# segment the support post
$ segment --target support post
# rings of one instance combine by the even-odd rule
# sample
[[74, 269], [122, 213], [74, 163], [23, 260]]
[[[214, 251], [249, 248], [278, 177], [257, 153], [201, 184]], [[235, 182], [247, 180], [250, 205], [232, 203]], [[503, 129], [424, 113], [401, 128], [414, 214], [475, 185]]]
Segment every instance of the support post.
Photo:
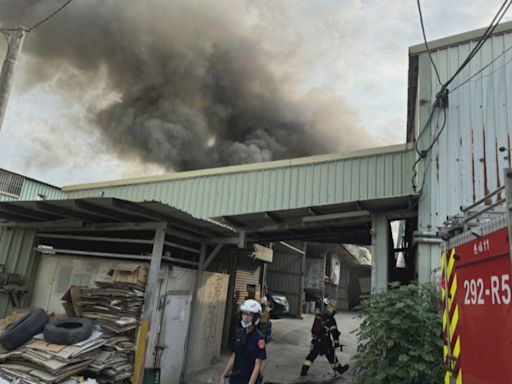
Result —
[[0, 29], [0, 33], [6, 37], [8, 46], [7, 53], [2, 68], [0, 76], [0, 129], [1, 129], [8, 102], [9, 97], [11, 90], [14, 77], [14, 73], [18, 55], [21, 51], [26, 33], [23, 29], [15, 30], [11, 30], [9, 31]]
[[387, 217], [379, 215], [379, 216], [372, 216], [372, 246], [373, 250], [372, 255], [372, 265], [371, 276], [372, 294], [378, 291], [387, 289], [388, 279], [388, 262], [389, 238], [388, 234], [389, 228]]
[[206, 243], [201, 243], [201, 250], [198, 271], [195, 283], [190, 310], [191, 315], [190, 318], [192, 319], [188, 328], [185, 344], [184, 359], [185, 363], [184, 368], [181, 374], [180, 383], [186, 383], [190, 381], [191, 375], [191, 357], [189, 356], [191, 348], [191, 337], [195, 332], [195, 327], [199, 325], [199, 322], [196, 315], [197, 309], [198, 295], [202, 280], [205, 267], [205, 264], [207, 248]]
[[164, 225], [162, 227], [155, 230], [155, 235], [149, 272], [148, 281], [145, 293], [145, 299], [142, 317], [137, 339], [137, 346], [136, 357], [134, 367], [134, 374], [132, 382], [136, 384], [142, 384], [143, 380], [149, 332], [151, 327], [151, 321], [152, 315], [156, 309], [158, 301], [157, 293], [162, 256], [166, 229]]
[[303, 307], [302, 307], [304, 299], [305, 274], [306, 264], [306, 260], [307, 242], [303, 242], [303, 251], [301, 255], [299, 256], [301, 260], [300, 265], [299, 289], [299, 309], [298, 314], [299, 318], [302, 318], [303, 311]]

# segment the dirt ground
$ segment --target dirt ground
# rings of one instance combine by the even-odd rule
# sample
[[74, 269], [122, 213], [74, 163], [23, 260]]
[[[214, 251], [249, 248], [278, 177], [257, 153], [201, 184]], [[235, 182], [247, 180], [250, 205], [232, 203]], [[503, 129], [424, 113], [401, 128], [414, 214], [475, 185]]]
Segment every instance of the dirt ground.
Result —
[[[306, 377], [300, 377], [300, 370], [305, 357], [309, 353], [311, 337], [310, 330], [315, 315], [308, 314], [301, 319], [284, 318], [273, 320], [272, 342], [267, 345], [267, 360], [265, 361], [263, 374], [265, 383], [277, 383], [281, 384], [296, 383], [329, 383], [333, 382], [347, 384], [351, 383], [352, 373], [351, 369], [344, 374], [335, 376], [325, 356], [319, 356], [315, 361]], [[340, 342], [345, 345], [343, 352], [336, 351], [341, 364], [350, 364], [356, 352], [356, 337], [353, 331], [359, 327], [360, 321], [356, 314], [348, 311], [335, 314], [335, 318], [341, 333]], [[221, 355], [221, 361], [213, 367], [209, 371], [197, 376], [193, 380], [193, 384], [208, 384], [217, 383], [229, 357], [228, 353]]]

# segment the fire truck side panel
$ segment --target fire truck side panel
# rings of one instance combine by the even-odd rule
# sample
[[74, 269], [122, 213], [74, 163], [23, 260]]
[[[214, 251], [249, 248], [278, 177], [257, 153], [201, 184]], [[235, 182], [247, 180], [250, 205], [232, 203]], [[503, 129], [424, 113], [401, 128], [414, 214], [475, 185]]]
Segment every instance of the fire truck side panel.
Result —
[[453, 278], [457, 278], [457, 289], [454, 302], [451, 307], [452, 318], [456, 307], [458, 307], [458, 321], [452, 321], [452, 346], [460, 336], [460, 353], [457, 365], [462, 370], [463, 384], [512, 384], [512, 294], [510, 278], [511, 266], [509, 252], [508, 229], [505, 228], [456, 247], [456, 257]]

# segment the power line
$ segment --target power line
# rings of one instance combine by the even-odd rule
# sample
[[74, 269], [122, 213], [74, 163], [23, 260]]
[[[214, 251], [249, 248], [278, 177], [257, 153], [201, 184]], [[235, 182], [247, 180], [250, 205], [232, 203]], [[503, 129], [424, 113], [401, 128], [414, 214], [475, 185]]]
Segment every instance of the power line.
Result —
[[35, 29], [41, 25], [49, 20], [60, 12], [67, 6], [72, 2], [72, 0], [68, 0], [56, 10], [43, 19], [38, 22], [32, 26], [26, 29], [27, 32], [29, 32]]
[[[512, 4], [512, 0], [505, 0], [496, 14], [488, 27], [468, 56], [447, 82], [442, 85], [440, 91], [436, 94], [434, 103], [429, 117], [425, 125], [419, 134], [415, 145], [416, 151], [419, 157], [413, 165], [412, 170], [413, 171], [412, 182], [413, 189], [416, 191], [416, 187], [415, 179], [417, 175], [417, 166], [422, 159], [426, 158], [428, 154], [432, 149], [446, 127], [446, 119], [447, 121], [446, 110], [448, 103], [449, 85], [468, 64], [491, 36], [499, 23]], [[443, 109], [444, 117], [443, 125], [428, 147], [424, 150], [419, 151], [419, 141], [426, 130], [430, 127], [434, 113], [437, 108]], [[427, 43], [426, 42], [427, 51], [431, 61], [435, 69], [439, 81], [439, 75], [435, 66]], [[420, 18], [424, 37], [426, 41], [419, 0], [417, 0], [420, 13]], [[492, 62], [480, 70], [476, 75], [486, 69]], [[424, 176], [420, 191], [423, 189], [425, 178]], [[468, 80], [454, 89], [456, 89], [474, 77], [473, 76]]]
[[[463, 82], [459, 84], [449, 92], [452, 93], [459, 89], [461, 87], [469, 82], [481, 73], [499, 59], [503, 56], [509, 51], [512, 50], [512, 46], [511, 46], [500, 54], [500, 55], [495, 58], [482, 68]], [[512, 61], [512, 59], [510, 59], [503, 65], [495, 69], [490, 73], [484, 76], [486, 76], [486, 77], [494, 73], [508, 64]]]
[[446, 90], [449, 85], [456, 77], [469, 63], [493, 33], [495, 29], [509, 8], [512, 4], [512, 0], [505, 0], [488, 27], [478, 42], [468, 56], [461, 65], [447, 82], [443, 86]]
[[424, 24], [421, 7], [420, 2], [420, 0], [417, 0], [417, 4], [420, 18], [421, 26], [425, 44], [427, 51], [429, 57], [438, 79], [439, 85], [443, 85], [437, 68], [432, 57], [431, 53], [426, 36]]

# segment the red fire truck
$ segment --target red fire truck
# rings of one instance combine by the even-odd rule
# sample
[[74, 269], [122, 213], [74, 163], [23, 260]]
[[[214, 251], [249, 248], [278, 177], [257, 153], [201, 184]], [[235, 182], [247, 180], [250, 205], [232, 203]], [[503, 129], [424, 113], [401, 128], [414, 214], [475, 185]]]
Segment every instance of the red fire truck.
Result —
[[445, 343], [444, 354], [446, 370], [445, 384], [512, 384], [512, 295], [510, 275], [511, 270], [510, 223], [510, 215], [512, 204], [512, 170], [506, 170], [505, 175], [505, 185], [469, 207], [462, 208], [462, 213], [449, 219], [440, 232], [445, 239], [442, 260], [441, 292], [443, 300], [443, 332]]

